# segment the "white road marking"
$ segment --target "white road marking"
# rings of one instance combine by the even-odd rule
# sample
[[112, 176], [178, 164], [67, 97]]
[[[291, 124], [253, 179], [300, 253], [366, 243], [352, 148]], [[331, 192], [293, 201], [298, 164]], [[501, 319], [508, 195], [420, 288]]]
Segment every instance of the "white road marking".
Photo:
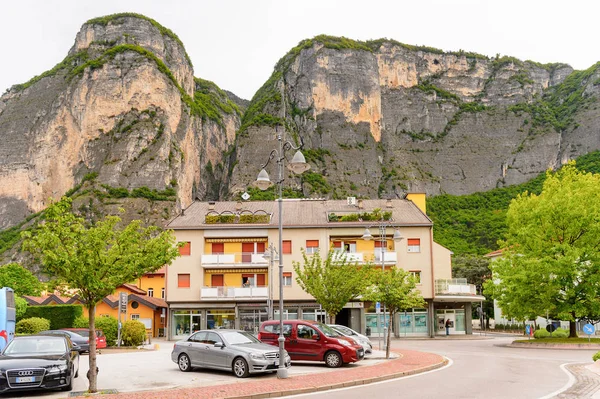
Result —
[[569, 379], [567, 383], [562, 387], [558, 390], [549, 394], [537, 399], [549, 399], [554, 397], [569, 389], [576, 381], [575, 377], [570, 371], [566, 369], [566, 366], [572, 364], [579, 364], [577, 363], [564, 363], [560, 365], [560, 368], [568, 375]]

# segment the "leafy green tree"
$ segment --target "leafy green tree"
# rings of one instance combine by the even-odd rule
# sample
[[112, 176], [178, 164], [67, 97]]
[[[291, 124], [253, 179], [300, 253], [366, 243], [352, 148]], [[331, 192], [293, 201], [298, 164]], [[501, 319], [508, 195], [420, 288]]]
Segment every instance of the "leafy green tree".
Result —
[[600, 295], [600, 228], [600, 175], [579, 172], [572, 161], [556, 173], [548, 172], [541, 195], [521, 195], [511, 202], [507, 215], [508, 233], [505, 241], [500, 244], [506, 249], [504, 258], [492, 263], [493, 280], [486, 283], [486, 293], [491, 293], [506, 314], [520, 319], [546, 315], [570, 321], [570, 337], [576, 337], [576, 319], [591, 318], [600, 314], [600, 303], [597, 299]]
[[120, 226], [121, 219], [117, 216], [107, 216], [94, 224], [90, 225], [82, 218], [72, 213], [72, 202], [70, 198], [63, 197], [61, 201], [52, 204], [46, 211], [45, 223], [38, 226], [34, 232], [23, 232], [24, 249], [29, 251], [43, 263], [45, 272], [72, 288], [77, 289], [81, 301], [89, 310], [90, 347], [89, 364], [89, 393], [97, 392], [97, 378], [95, 336], [95, 312], [96, 304], [109, 295], [120, 285], [135, 280], [145, 273], [154, 271], [166, 264], [170, 264], [179, 254], [172, 231], [161, 231], [157, 226], [143, 227], [141, 221], [133, 221], [125, 226]]
[[[373, 283], [367, 292], [363, 297], [367, 300], [375, 302], [379, 302], [384, 305], [389, 316], [389, 320], [394, 320], [395, 314], [399, 311], [425, 306], [425, 302], [420, 292], [416, 288], [416, 280], [409, 272], [400, 268], [396, 267], [388, 270], [375, 269], [372, 279]], [[389, 358], [391, 336], [388, 332], [386, 347], [386, 358]], [[388, 319], [384, 313], [384, 320]]]
[[16, 295], [28, 295], [39, 296], [43, 288], [43, 284], [28, 270], [16, 263], [10, 263], [0, 267], [0, 287], [9, 287], [13, 289]]
[[330, 320], [334, 321], [337, 314], [347, 303], [361, 295], [370, 283], [371, 267], [367, 265], [360, 266], [355, 262], [351, 264], [343, 254], [330, 251], [324, 260], [318, 252], [312, 255], [308, 255], [303, 251], [303, 264], [293, 262], [297, 282], [304, 291], [313, 296], [327, 313]]
[[15, 296], [16, 317], [17, 322], [18, 321], [25, 315], [27, 308], [28, 305], [26, 300], [18, 296]]

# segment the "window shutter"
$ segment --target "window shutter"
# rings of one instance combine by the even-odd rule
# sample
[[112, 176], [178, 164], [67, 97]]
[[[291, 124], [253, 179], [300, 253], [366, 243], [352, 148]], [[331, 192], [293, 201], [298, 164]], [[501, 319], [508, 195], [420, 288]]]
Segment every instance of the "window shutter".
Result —
[[179, 247], [179, 251], [180, 255], [185, 256], [189, 256], [191, 253], [191, 243], [189, 242], [185, 242], [185, 245], [181, 247]]
[[290, 272], [283, 272], [283, 277], [292, 277], [292, 273]]
[[307, 248], [312, 247], [319, 247], [319, 240], [307, 240], [306, 242], [306, 246]]
[[224, 244], [222, 243], [212, 243], [212, 254], [224, 254]]
[[189, 288], [190, 286], [190, 274], [178, 274], [178, 287], [181, 288]]
[[408, 245], [411, 246], [419, 246], [420, 244], [420, 239], [416, 238], [418, 239], [408, 239]]
[[287, 241], [283, 241], [283, 253], [286, 254], [291, 254], [292, 252], [292, 244], [291, 240], [285, 240]]

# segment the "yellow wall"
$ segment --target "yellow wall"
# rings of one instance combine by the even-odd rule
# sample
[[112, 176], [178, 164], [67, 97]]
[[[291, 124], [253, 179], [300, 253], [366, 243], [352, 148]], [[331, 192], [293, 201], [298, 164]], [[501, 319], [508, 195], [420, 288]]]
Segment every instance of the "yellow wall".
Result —
[[153, 275], [149, 276], [145, 275], [140, 278], [138, 282], [137, 286], [147, 292], [149, 288], [152, 288], [154, 293], [153, 296], [161, 299], [161, 289], [165, 287], [165, 275]]
[[410, 193], [406, 195], [406, 199], [407, 199], [413, 202], [422, 212], [426, 214], [426, 194], [424, 193]]

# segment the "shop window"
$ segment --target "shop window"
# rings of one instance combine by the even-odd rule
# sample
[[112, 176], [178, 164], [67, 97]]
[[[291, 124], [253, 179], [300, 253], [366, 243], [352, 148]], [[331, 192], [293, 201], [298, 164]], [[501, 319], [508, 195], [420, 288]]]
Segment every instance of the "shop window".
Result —
[[153, 288], [148, 288], [147, 293], [147, 294], [149, 297], [153, 297], [154, 291], [153, 293]]
[[291, 286], [292, 284], [292, 273], [290, 272], [283, 272], [283, 286]]
[[212, 254], [224, 254], [224, 243], [212, 243]]
[[421, 271], [409, 271], [410, 274], [415, 278], [416, 284], [421, 284]]
[[420, 252], [420, 239], [416, 239], [412, 238], [414, 239], [408, 239], [408, 250], [406, 251], [416, 253]]
[[292, 241], [290, 240], [284, 240], [282, 244], [283, 244], [283, 254], [292, 254]]
[[184, 242], [184, 245], [180, 247], [179, 248], [179, 252], [181, 256], [189, 256], [191, 253], [191, 242]]
[[190, 274], [178, 274], [178, 288], [189, 288], [190, 286]]
[[318, 252], [319, 248], [319, 240], [307, 240], [306, 243], [306, 253], [309, 254], [313, 254]]

